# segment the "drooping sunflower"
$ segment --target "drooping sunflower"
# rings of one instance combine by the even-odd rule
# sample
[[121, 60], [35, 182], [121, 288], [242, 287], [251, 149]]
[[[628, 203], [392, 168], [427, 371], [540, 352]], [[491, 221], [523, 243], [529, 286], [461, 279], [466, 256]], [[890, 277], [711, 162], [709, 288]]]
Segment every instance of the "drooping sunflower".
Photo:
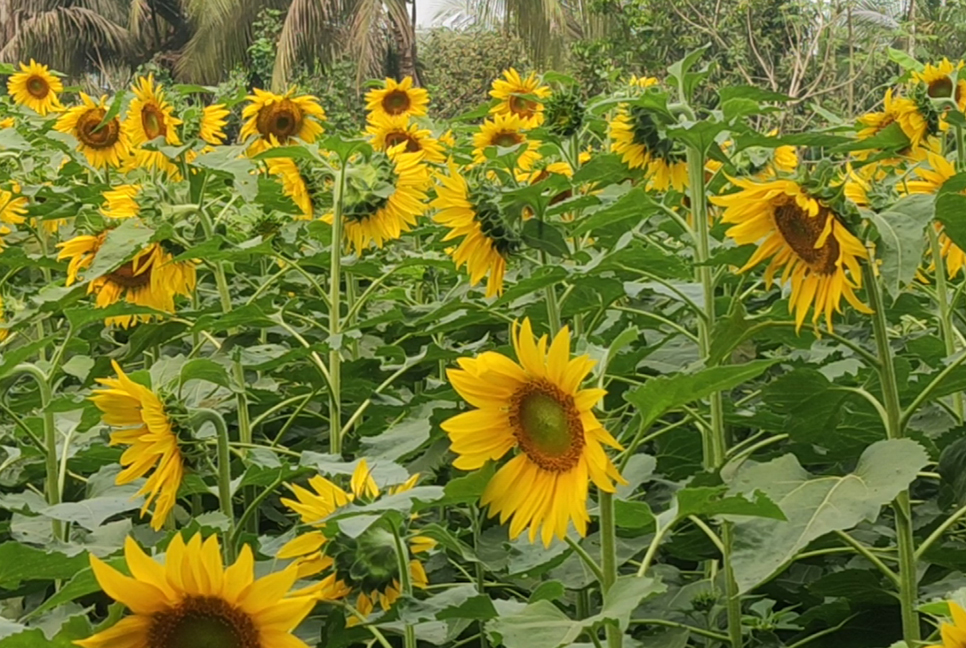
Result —
[[79, 93], [83, 104], [71, 108], [58, 119], [55, 127], [58, 131], [73, 135], [78, 141], [77, 150], [83, 153], [91, 166], [100, 169], [108, 166], [119, 167], [126, 161], [131, 152], [129, 139], [118, 118], [114, 117], [102, 125], [108, 109], [106, 94], [97, 102], [84, 93]]
[[445, 155], [442, 146], [438, 140], [432, 137], [432, 133], [427, 129], [420, 128], [417, 124], [409, 122], [409, 118], [405, 115], [391, 116], [375, 114], [368, 121], [366, 130], [373, 148], [380, 151], [386, 151], [399, 145], [404, 145], [404, 150], [410, 153], [421, 152], [425, 153], [423, 158], [426, 162], [439, 163], [445, 161]]
[[297, 578], [297, 569], [292, 567], [255, 579], [253, 553], [246, 544], [236, 561], [226, 568], [223, 563], [218, 538], [214, 534], [203, 541], [200, 532], [185, 543], [181, 534], [175, 535], [168, 546], [163, 565], [148, 556], [131, 537], [126, 538], [124, 553], [131, 577], [124, 575], [92, 554], [90, 558], [91, 568], [104, 592], [134, 613], [104, 631], [76, 643], [83, 648], [308, 648], [307, 644], [293, 635], [293, 631], [312, 610], [316, 600], [309, 596], [292, 596], [290, 591]]
[[136, 184], [125, 184], [103, 192], [103, 196], [105, 201], [100, 210], [101, 214], [108, 218], [119, 219], [135, 217], [140, 213], [140, 206], [136, 199], [142, 188]]
[[933, 644], [925, 648], [963, 648], [966, 644], [966, 611], [958, 604], [950, 600], [948, 604], [953, 623], [942, 623], [940, 626], [940, 632], [942, 640], [942, 644]]
[[227, 136], [224, 129], [227, 124], [227, 118], [230, 112], [223, 104], [214, 104], [203, 108], [200, 124], [199, 137], [207, 143], [214, 146], [221, 145], [225, 140]]
[[[326, 574], [318, 585], [308, 589], [321, 600], [335, 600], [356, 595], [354, 606], [363, 616], [368, 616], [378, 604], [383, 611], [388, 610], [401, 595], [400, 573], [393, 532], [379, 521], [355, 538], [340, 534], [330, 538], [322, 531], [326, 526], [323, 520], [350, 503], [372, 501], [380, 497], [380, 491], [371, 474], [367, 462], [363, 458], [352, 474], [349, 492], [318, 474], [309, 480], [311, 490], [297, 485], [289, 486], [296, 499], [282, 498], [282, 503], [299, 515], [303, 523], [312, 526], [315, 530], [301, 534], [285, 545], [276, 556], [280, 559], [295, 559], [301, 577]], [[428, 579], [421, 561], [412, 557], [408, 565], [413, 586], [423, 590], [428, 584]], [[414, 535], [409, 540], [410, 551], [414, 555], [431, 550], [436, 542], [425, 536]], [[420, 478], [417, 473], [403, 483], [390, 488], [386, 491], [391, 495], [412, 489]], [[356, 624], [354, 618], [348, 625]]]
[[816, 324], [823, 314], [829, 330], [833, 330], [832, 317], [833, 311], [841, 313], [842, 296], [857, 310], [864, 313], [872, 312], [855, 295], [862, 282], [860, 261], [867, 258], [867, 252], [861, 241], [848, 230], [835, 212], [813, 196], [795, 180], [787, 179], [760, 181], [732, 178], [731, 182], [741, 190], [730, 195], [709, 197], [712, 203], [725, 207], [721, 220], [732, 226], [726, 234], [739, 245], [755, 244], [759, 247], [740, 272], [745, 272], [766, 259], [771, 259], [764, 275], [766, 286], [770, 287], [777, 271], [783, 267], [780, 284], [791, 283], [789, 312], [794, 314], [797, 330], [802, 326], [809, 309], [814, 306], [812, 321]]
[[[919, 179], [911, 179], [899, 184], [899, 188], [903, 188], [913, 194], [936, 194], [945, 182], [956, 174], [955, 166], [941, 155], [929, 151], [927, 158], [930, 168], [926, 168], [922, 165], [917, 166], [914, 170]], [[966, 270], [966, 253], [958, 246], [944, 233], [942, 224], [934, 221], [934, 226], [939, 234], [939, 241], [941, 254], [945, 262], [947, 274], [951, 280], [962, 271]]]
[[458, 268], [466, 265], [471, 285], [475, 285], [487, 276], [486, 298], [502, 295], [507, 260], [520, 246], [521, 240], [508, 225], [496, 200], [482, 187], [472, 191], [456, 166], [451, 163], [448, 176], [438, 175], [437, 197], [430, 204], [437, 211], [432, 220], [450, 229], [443, 241], [461, 239], [458, 245], [448, 251]]
[[609, 136], [611, 140], [611, 150], [620, 155], [623, 162], [629, 169], [644, 168], [649, 188], [664, 192], [671, 188], [677, 191], [684, 191], [688, 184], [687, 166], [684, 154], [675, 143], [661, 136], [660, 129], [651, 112], [644, 107], [621, 105], [609, 123]]
[[484, 490], [480, 504], [489, 506], [489, 516], [499, 515], [501, 524], [512, 518], [508, 535], [514, 539], [528, 528], [531, 543], [539, 536], [546, 547], [554, 537], [564, 539], [571, 522], [581, 536], [586, 536], [588, 487], [592, 481], [600, 491], [614, 492], [614, 482], [623, 483], [623, 479], [602, 446], [620, 449], [620, 444], [605, 430], [591, 410], [607, 392], [601, 389], [579, 389], [595, 364], [587, 355], [570, 358], [570, 332], [565, 326], [550, 341], [546, 335], [535, 341], [528, 318], [521, 325], [514, 324], [512, 340], [517, 362], [496, 352], [485, 352], [475, 358], [460, 358], [459, 369], [448, 369], [447, 376], [454, 389], [475, 409], [455, 415], [441, 425], [450, 437], [452, 451], [459, 455], [453, 466], [463, 470], [476, 470], [516, 449], [515, 456], [499, 468]]
[[523, 144], [527, 146], [520, 152], [516, 162], [517, 169], [525, 171], [529, 170], [541, 156], [537, 150], [541, 142], [528, 138], [525, 132], [526, 126], [522, 119], [515, 114], [497, 114], [491, 119], [485, 120], [473, 137], [474, 153], [474, 163], [483, 163], [487, 160], [485, 151], [489, 146], [507, 148]]
[[954, 85], [952, 75], [963, 68], [964, 62], [960, 61], [955, 65], [944, 57], [942, 61], [937, 64], [927, 63], [922, 71], [913, 71], [912, 76], [914, 82], [926, 84], [926, 95], [932, 98], [952, 98], [960, 111], [966, 110], [966, 78], [957, 78]]
[[502, 77], [494, 80], [489, 95], [500, 102], [490, 109], [490, 114], [505, 115], [517, 115], [526, 128], [534, 128], [542, 124], [544, 119], [544, 106], [541, 100], [550, 96], [551, 92], [549, 86], [541, 85], [541, 81], [533, 71], [524, 79], [513, 67], [503, 72]]
[[63, 91], [62, 81], [48, 71], [48, 66], [36, 63], [32, 58], [29, 64], [20, 63], [21, 71], [12, 75], [7, 83], [8, 92], [16, 103], [30, 108], [42, 116], [46, 116], [49, 112], [58, 112], [64, 108], [59, 101], [58, 94]]
[[164, 137], [164, 143], [170, 146], [178, 146], [181, 142], [176, 129], [183, 122], [173, 115], [173, 106], [165, 100], [162, 85], [155, 85], [153, 73], [146, 77], [140, 77], [132, 87], [134, 97], [131, 101], [123, 127], [135, 152], [132, 167], [161, 170], [173, 176], [178, 174], [178, 168], [162, 152], [144, 150], [140, 147], [160, 137]]
[[325, 120], [325, 113], [315, 97], [310, 95], [295, 95], [295, 88], [291, 89], [282, 96], [255, 88], [253, 94], [247, 97], [250, 102], [242, 111], [242, 118], [246, 120], [241, 129], [240, 136], [243, 140], [255, 138], [248, 150], [249, 155], [255, 155], [275, 145], [287, 146], [296, 138], [308, 143], [313, 143], [324, 130], [320, 122]]
[[[118, 268], [102, 276], [93, 278], [89, 281], [87, 293], [96, 295], [96, 307], [103, 308], [121, 301], [170, 313], [175, 311], [174, 296], [179, 295], [189, 296], [194, 290], [196, 283], [196, 267], [194, 262], [174, 261], [173, 256], [161, 243], [151, 243]], [[58, 260], [69, 259], [67, 286], [77, 282], [79, 273], [92, 265], [110, 230], [106, 230], [97, 235], [80, 235], [58, 245], [60, 249]], [[109, 325], [116, 325], [126, 328], [138, 322], [147, 322], [153, 318], [150, 314], [112, 316], [105, 321]]]
[[145, 476], [153, 470], [137, 494], [146, 496], [141, 511], [142, 517], [154, 503], [150, 526], [156, 530], [161, 528], [176, 503], [178, 491], [184, 475], [184, 465], [176, 431], [161, 399], [148, 388], [133, 381], [126, 375], [116, 361], [111, 361], [118, 378], [96, 379], [104, 388], [95, 389], [90, 399], [102, 412], [102, 420], [109, 426], [123, 428], [110, 434], [110, 445], [128, 445], [120, 460], [123, 469], [116, 478], [116, 484], [123, 485]]
[[[347, 184], [343, 210], [343, 230], [345, 243], [359, 255], [371, 245], [381, 249], [386, 242], [399, 238], [401, 234], [410, 230], [425, 211], [427, 193], [432, 181], [428, 169], [422, 161], [422, 153], [406, 153], [401, 144], [385, 153], [376, 153], [364, 169], [352, 176]], [[324, 221], [331, 223], [334, 215], [330, 213], [323, 217]]]
[[860, 140], [872, 137], [894, 123], [898, 123], [903, 132], [909, 140], [911, 148], [919, 147], [931, 133], [930, 123], [927, 117], [923, 115], [916, 101], [908, 97], [894, 97], [891, 88], [886, 91], [883, 103], [883, 111], [871, 112], [859, 117], [858, 121], [861, 127], [858, 132], [857, 136]]
[[301, 211], [304, 219], [311, 219], [314, 212], [313, 206], [309, 190], [297, 164], [290, 158], [269, 158], [265, 160], [268, 173], [276, 176], [281, 184], [285, 195], [291, 198], [296, 205]]
[[413, 79], [409, 76], [405, 76], [400, 83], [391, 78], [386, 78], [383, 87], [370, 90], [365, 94], [366, 109], [369, 113], [369, 119], [388, 116], [405, 116], [409, 117], [426, 115], [429, 101], [428, 92], [422, 88], [413, 87]]

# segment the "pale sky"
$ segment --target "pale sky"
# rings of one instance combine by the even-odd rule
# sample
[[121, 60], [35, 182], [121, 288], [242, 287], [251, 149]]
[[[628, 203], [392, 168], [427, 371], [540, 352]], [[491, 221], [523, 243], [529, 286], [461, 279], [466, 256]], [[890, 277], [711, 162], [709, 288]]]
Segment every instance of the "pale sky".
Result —
[[442, 4], [441, 0], [416, 0], [417, 16], [417, 20], [418, 26], [425, 27], [430, 26], [432, 19], [436, 12]]

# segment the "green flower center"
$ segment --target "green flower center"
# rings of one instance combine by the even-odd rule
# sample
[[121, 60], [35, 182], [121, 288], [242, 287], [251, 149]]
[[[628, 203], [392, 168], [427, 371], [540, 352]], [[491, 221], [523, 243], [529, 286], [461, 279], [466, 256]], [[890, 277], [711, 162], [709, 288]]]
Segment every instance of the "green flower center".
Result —
[[164, 115], [160, 108], [154, 105], [147, 105], [142, 110], [142, 126], [149, 141], [166, 134], [166, 125]]
[[952, 80], [947, 76], [933, 81], [928, 85], [927, 92], [928, 96], [935, 98], [948, 98], [952, 95], [953, 85]]
[[491, 145], [507, 148], [515, 146], [523, 142], [525, 137], [520, 133], [513, 131], [503, 131], [494, 135], [491, 139]]
[[176, 607], [154, 614], [148, 632], [147, 648], [263, 648], [258, 629], [249, 615], [218, 597], [191, 596], [186, 598]]
[[566, 394], [547, 379], [539, 379], [527, 383], [513, 395], [508, 417], [515, 437], [522, 451], [539, 467], [550, 472], [565, 472], [571, 470], [579, 461], [585, 444], [584, 431], [580, 414], [571, 395]]

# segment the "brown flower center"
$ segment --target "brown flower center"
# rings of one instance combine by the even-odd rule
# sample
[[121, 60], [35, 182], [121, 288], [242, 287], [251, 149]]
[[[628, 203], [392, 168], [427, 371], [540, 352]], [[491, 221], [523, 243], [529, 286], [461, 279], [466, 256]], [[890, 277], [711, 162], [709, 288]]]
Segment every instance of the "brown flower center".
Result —
[[143, 268], [143, 264], [135, 273], [134, 263], [131, 261], [124, 264], [114, 271], [107, 275], [108, 280], [128, 290], [139, 288], [150, 285], [152, 276], [152, 267]]
[[775, 223], [784, 241], [809, 267], [811, 271], [826, 275], [834, 274], [837, 269], [837, 261], [840, 255], [839, 244], [833, 233], [829, 235], [822, 246], [817, 248], [815, 246], [821, 235], [829, 218], [835, 218], [834, 214], [824, 206], [820, 206], [820, 212], [814, 217], [805, 212], [794, 203], [790, 202], [776, 207], [774, 211]]
[[31, 76], [26, 83], [26, 88], [28, 93], [35, 98], [40, 99], [46, 98], [50, 91], [50, 87], [45, 79], [39, 76]]
[[523, 142], [525, 137], [520, 133], [515, 131], [502, 131], [495, 134], [491, 139], [491, 145], [507, 148], [512, 147]]
[[299, 133], [302, 127], [303, 119], [302, 111], [296, 103], [287, 98], [264, 107], [259, 111], [256, 122], [256, 126], [260, 134], [266, 139], [273, 135], [280, 143], [284, 143]]
[[531, 461], [544, 470], [552, 472], [565, 472], [570, 470], [579, 462], [585, 443], [583, 426], [573, 398], [545, 379], [539, 379], [527, 383], [512, 396], [509, 412], [509, 420], [518, 444]]
[[188, 596], [176, 607], [153, 614], [148, 633], [147, 648], [263, 648], [259, 632], [252, 618], [246, 613], [218, 597], [202, 596]]
[[77, 120], [74, 133], [78, 140], [87, 147], [97, 149], [107, 149], [112, 147], [118, 142], [120, 135], [120, 122], [115, 118], [100, 126], [107, 112], [102, 108], [92, 108], [83, 113]]
[[511, 112], [523, 118], [531, 118], [537, 111], [537, 102], [514, 95], [508, 99], [508, 106]]
[[382, 106], [384, 111], [391, 115], [398, 115], [407, 112], [411, 106], [411, 99], [406, 91], [395, 89], [386, 93], [382, 100]]
[[948, 98], [952, 95], [953, 85], [952, 80], [948, 76], [944, 76], [929, 83], [927, 89], [928, 96], [935, 98]]
[[148, 104], [142, 108], [141, 113], [142, 127], [149, 141], [161, 136], [165, 136], [167, 131], [167, 126], [164, 113], [158, 105], [154, 104]]
[[405, 131], [395, 131], [385, 135], [385, 144], [387, 149], [406, 142], [406, 151], [410, 153], [419, 152], [422, 148], [418, 140]]

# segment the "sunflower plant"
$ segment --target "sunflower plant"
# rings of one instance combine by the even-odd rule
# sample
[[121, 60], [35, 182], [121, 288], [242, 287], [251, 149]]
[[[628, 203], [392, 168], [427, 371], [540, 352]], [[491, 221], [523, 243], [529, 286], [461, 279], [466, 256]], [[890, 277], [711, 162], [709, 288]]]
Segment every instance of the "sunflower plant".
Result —
[[808, 108], [751, 85], [710, 89], [697, 51], [666, 69], [620, 81], [610, 93], [591, 97], [564, 73], [508, 69], [494, 80], [487, 104], [451, 123], [435, 119], [432, 97], [411, 78], [371, 81], [360, 131], [343, 132], [326, 121], [326, 97], [256, 88], [215, 103], [205, 89], [138, 76], [112, 96], [77, 93], [42, 61], [1, 67], [9, 91], [0, 104], [0, 647], [52, 645], [97, 648], [291, 648], [324, 646], [550, 648], [572, 645], [713, 647], [886, 646], [962, 648], [966, 630], [963, 583], [965, 321], [961, 315], [966, 262], [966, 137], [960, 61], [914, 62], [859, 114], [826, 124], [827, 112], [814, 115], [808, 132], [781, 131], [784, 114]]

